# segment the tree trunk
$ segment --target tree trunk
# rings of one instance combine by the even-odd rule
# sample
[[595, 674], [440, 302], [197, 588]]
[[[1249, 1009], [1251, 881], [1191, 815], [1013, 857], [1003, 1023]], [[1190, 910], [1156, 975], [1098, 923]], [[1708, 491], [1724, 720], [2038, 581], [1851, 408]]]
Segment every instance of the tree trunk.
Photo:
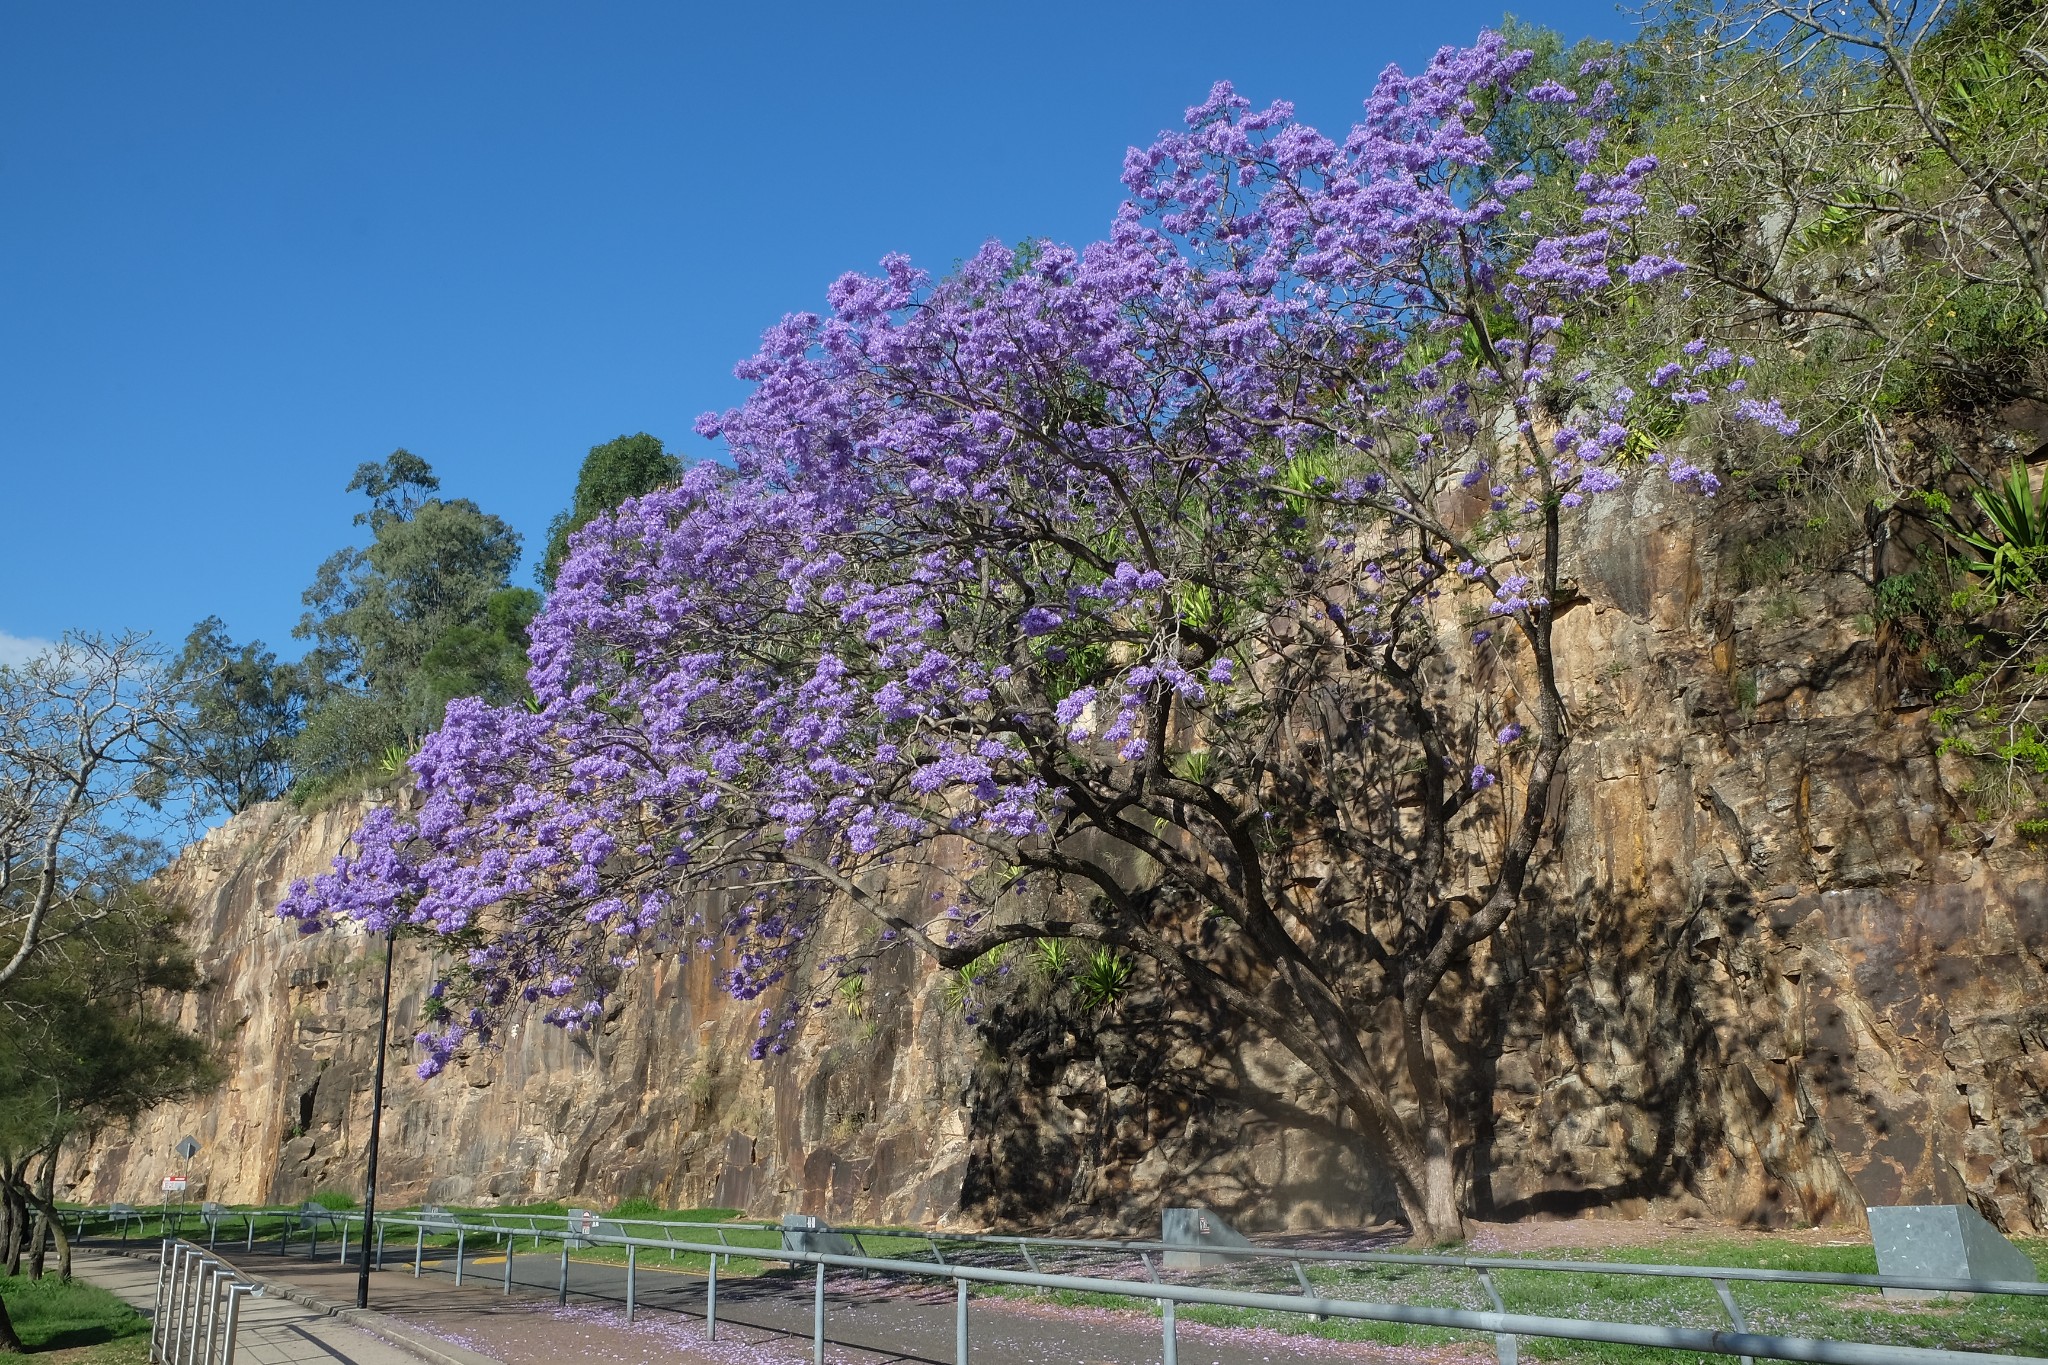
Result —
[[16, 1333], [6, 1309], [4, 1296], [0, 1296], [0, 1354], [25, 1354], [25, 1348]]
[[[54, 1200], [54, 1176], [61, 1147], [48, 1152], [37, 1188], [30, 1193], [37, 1209], [39, 1225], [46, 1224], [58, 1254], [57, 1274], [60, 1280], [71, 1280], [72, 1252], [70, 1238]], [[33, 1277], [40, 1278], [44, 1261], [42, 1240], [39, 1235], [33, 1265]]]
[[1464, 1241], [1465, 1229], [1456, 1186], [1456, 1156], [1453, 1121], [1431, 1047], [1426, 1024], [1427, 996], [1405, 1002], [1402, 1023], [1402, 1063], [1417, 1105], [1417, 1122], [1420, 1129], [1419, 1158], [1410, 1179], [1415, 1207], [1408, 1208], [1414, 1240], [1431, 1246]]
[[40, 1280], [44, 1273], [48, 1235], [48, 1215], [38, 1207], [30, 1221], [31, 1230], [27, 1260], [27, 1275], [30, 1280]]
[[[23, 1230], [22, 1204], [16, 1186], [22, 1167], [16, 1163], [0, 1161], [0, 1261], [5, 1261], [5, 1274], [10, 1277], [18, 1273], [20, 1247]], [[0, 1298], [0, 1354], [25, 1354], [25, 1349], [14, 1328], [6, 1309], [4, 1298]]]
[[4, 1248], [0, 1248], [0, 1263], [4, 1263], [5, 1275], [19, 1276], [27, 1229], [26, 1206], [19, 1189], [21, 1167], [10, 1163], [0, 1171], [0, 1208], [4, 1208], [5, 1224]]

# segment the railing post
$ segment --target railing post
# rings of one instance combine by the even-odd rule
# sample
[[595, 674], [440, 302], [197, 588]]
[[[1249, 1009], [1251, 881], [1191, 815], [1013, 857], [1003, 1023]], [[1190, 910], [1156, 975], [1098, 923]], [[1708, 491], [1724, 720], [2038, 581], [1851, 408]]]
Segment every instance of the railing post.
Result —
[[191, 1330], [185, 1356], [186, 1365], [203, 1365], [205, 1307], [224, 1268], [209, 1259], [202, 1259], [197, 1279], [196, 1292], [191, 1305]]
[[1161, 1299], [1163, 1323], [1163, 1365], [1177, 1365], [1177, 1345], [1176, 1302], [1171, 1299]]
[[180, 1312], [181, 1348], [172, 1365], [191, 1365], [200, 1327], [200, 1299], [206, 1287], [213, 1266], [201, 1259], [195, 1250], [192, 1258], [193, 1266], [190, 1288]]
[[629, 1325], [634, 1321], [636, 1299], [637, 1245], [629, 1245], [626, 1292], [626, 1320]]
[[376, 1234], [374, 1264], [376, 1270], [381, 1271], [383, 1267], [384, 1248], [387, 1224], [381, 1217], [376, 1222]]
[[255, 1217], [253, 1211], [245, 1214], [245, 1226], [246, 1230], [245, 1245], [245, 1252], [253, 1252], [253, 1244]]
[[212, 1365], [214, 1340], [219, 1321], [218, 1301], [228, 1276], [224, 1266], [209, 1282], [203, 1305], [205, 1313], [205, 1327], [199, 1354], [198, 1365]]
[[177, 1352], [177, 1340], [181, 1329], [183, 1305], [190, 1266], [190, 1257], [183, 1245], [174, 1243], [177, 1259], [175, 1267], [169, 1318], [166, 1327], [166, 1339], [163, 1359], [168, 1362], [175, 1361]]
[[710, 1268], [707, 1289], [706, 1314], [706, 1341], [716, 1341], [716, 1314], [718, 1254], [714, 1252], [710, 1257]]
[[179, 1285], [170, 1328], [172, 1340], [167, 1359], [170, 1365], [182, 1365], [189, 1305], [196, 1290], [195, 1278], [196, 1255], [188, 1249], [182, 1259], [179, 1270]]
[[[1733, 1297], [1729, 1284], [1725, 1279], [1715, 1278], [1711, 1282], [1721, 1303], [1731, 1322], [1737, 1332], [1748, 1332], [1744, 1315]], [[1741, 1357], [1742, 1365], [1754, 1365], [1753, 1358], [1746, 1355]]]
[[955, 1365], [968, 1365], [970, 1346], [969, 1313], [969, 1291], [967, 1279], [963, 1277], [956, 1279], [956, 1308]]
[[513, 1261], [516, 1248], [516, 1240], [509, 1231], [506, 1235], [505, 1262], [503, 1277], [503, 1294], [509, 1296], [513, 1282]]
[[558, 1286], [558, 1305], [566, 1305], [569, 1258], [569, 1245], [566, 1235], [562, 1242], [559, 1265]]
[[816, 1267], [814, 1295], [814, 1323], [812, 1360], [814, 1365], [823, 1365], [824, 1353], [824, 1309], [825, 1265], [821, 1260]]
[[347, 1261], [348, 1233], [348, 1224], [345, 1215], [340, 1222], [340, 1253], [338, 1259], [340, 1264], [346, 1265]]
[[457, 1233], [458, 1238], [457, 1253], [455, 1265], [455, 1283], [458, 1288], [463, 1282], [466, 1229], [458, 1224]]
[[415, 1262], [413, 1276], [416, 1279], [420, 1277], [423, 1254], [424, 1228], [423, 1223], [416, 1225], [416, 1241]]
[[150, 1360], [161, 1361], [160, 1346], [160, 1336], [166, 1320], [166, 1292], [171, 1272], [170, 1268], [176, 1245], [166, 1238], [160, 1245], [159, 1269], [151, 1323], [150, 1348]]
[[[1296, 1260], [1291, 1263], [1295, 1277], [1304, 1297], [1309, 1298], [1316, 1297], [1300, 1261]], [[1328, 1321], [1328, 1314], [1310, 1314], [1312, 1320], [1318, 1322]]]
[[[1518, 1365], [1518, 1341], [1512, 1334], [1497, 1333], [1495, 1337], [1498, 1365]], [[1477, 1272], [1479, 1280], [1497, 1312], [1503, 1314], [1507, 1312], [1504, 1302], [1487, 1270], [1482, 1269]]]
[[234, 1365], [236, 1341], [238, 1333], [239, 1303], [243, 1294], [249, 1291], [249, 1286], [237, 1284], [229, 1287], [221, 1365]]

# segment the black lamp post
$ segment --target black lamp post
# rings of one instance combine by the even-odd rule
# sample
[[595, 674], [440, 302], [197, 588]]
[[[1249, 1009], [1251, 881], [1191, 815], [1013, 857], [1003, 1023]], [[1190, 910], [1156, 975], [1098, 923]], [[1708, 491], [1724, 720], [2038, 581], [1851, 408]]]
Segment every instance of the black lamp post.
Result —
[[388, 1038], [395, 928], [387, 932], [383, 987], [373, 1086], [373, 1104], [366, 1159], [363, 1232], [356, 1298], [357, 1308], [367, 1308], [370, 1270], [372, 1261], [376, 1204], [376, 1182], [386, 1054]]

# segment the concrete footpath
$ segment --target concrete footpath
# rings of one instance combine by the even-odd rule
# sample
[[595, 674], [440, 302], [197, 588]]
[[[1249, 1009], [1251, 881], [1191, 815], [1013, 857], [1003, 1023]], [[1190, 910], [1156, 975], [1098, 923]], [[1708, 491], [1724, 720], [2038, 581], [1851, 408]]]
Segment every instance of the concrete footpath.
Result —
[[[306, 1300], [305, 1296], [288, 1294], [291, 1286], [269, 1283], [261, 1295], [245, 1297], [240, 1306], [235, 1365], [423, 1365], [498, 1365], [487, 1356], [422, 1333], [385, 1316]], [[113, 1253], [81, 1248], [74, 1253], [73, 1276], [108, 1291], [149, 1317], [154, 1312], [158, 1271], [155, 1251]]]
[[[678, 1360], [709, 1365], [809, 1365], [811, 1350], [813, 1276], [809, 1272], [719, 1276], [717, 1340], [705, 1339], [705, 1275], [641, 1264], [634, 1323], [624, 1320], [625, 1267], [581, 1260], [570, 1262], [567, 1304], [556, 1303], [560, 1257], [546, 1253], [514, 1256], [507, 1295], [504, 1253], [466, 1258], [463, 1285], [455, 1285], [452, 1258], [430, 1254], [415, 1277], [408, 1247], [371, 1278], [371, 1331], [411, 1352], [442, 1365], [669, 1365]], [[1162, 1359], [1161, 1320], [1144, 1312], [1061, 1307], [1037, 1300], [977, 1296], [971, 1306], [971, 1365], [1145, 1365]], [[826, 1278], [826, 1356], [831, 1365], [954, 1365], [954, 1298], [951, 1284], [902, 1283], [842, 1272]], [[1492, 1360], [1491, 1342], [1432, 1348], [1405, 1348], [1183, 1322], [1176, 1334], [1181, 1365], [1423, 1365]], [[305, 1312], [353, 1302], [356, 1272], [329, 1255], [317, 1259], [238, 1250], [224, 1257], [249, 1276], [298, 1297]], [[370, 1365], [397, 1365], [337, 1348], [329, 1356]], [[254, 1365], [301, 1365], [299, 1358], [252, 1360]], [[154, 1261], [145, 1265], [144, 1300], [153, 1290]], [[350, 1330], [330, 1319], [326, 1331]]]

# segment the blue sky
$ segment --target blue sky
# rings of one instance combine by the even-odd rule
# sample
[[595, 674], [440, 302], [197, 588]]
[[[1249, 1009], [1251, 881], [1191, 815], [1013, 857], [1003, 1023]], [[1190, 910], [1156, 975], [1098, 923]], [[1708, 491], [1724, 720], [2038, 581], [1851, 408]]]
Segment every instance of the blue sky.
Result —
[[[743, 395], [731, 367], [783, 312], [819, 306], [827, 282], [897, 249], [940, 271], [990, 237], [1089, 240], [1118, 203], [1120, 160], [1226, 77], [1257, 102], [1286, 97], [1326, 130], [1347, 126], [1380, 67], [1412, 63], [1500, 18], [1497, 3], [1431, 3], [938, 5], [601, 3], [243, 4], [10, 5], [0, 28], [0, 659], [67, 629], [150, 629], [171, 644], [208, 613], [294, 657], [300, 591], [323, 556], [356, 537], [344, 486], [356, 465], [403, 445], [434, 463], [447, 495], [470, 496], [526, 533], [530, 560], [590, 444], [646, 429], [687, 455], [705, 453], [691, 420]], [[1519, 12], [1572, 34], [1625, 35], [1612, 3], [1547, 0]]]

